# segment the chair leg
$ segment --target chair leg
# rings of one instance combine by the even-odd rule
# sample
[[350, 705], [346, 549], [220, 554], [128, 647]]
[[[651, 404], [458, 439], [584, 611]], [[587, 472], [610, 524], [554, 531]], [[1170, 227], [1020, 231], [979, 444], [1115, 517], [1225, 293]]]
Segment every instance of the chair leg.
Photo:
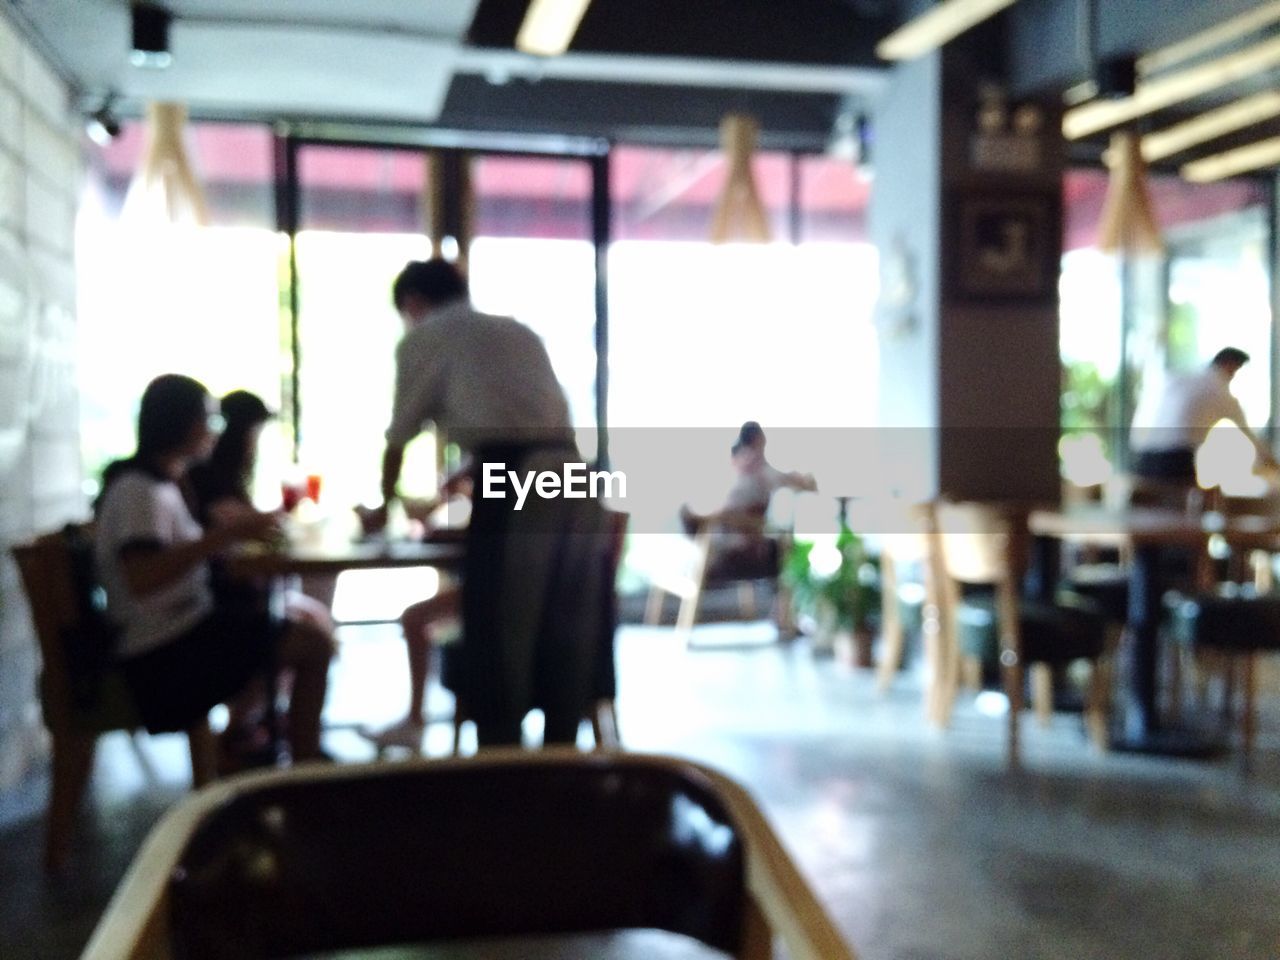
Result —
[[1169, 685], [1170, 693], [1168, 708], [1169, 719], [1176, 724], [1181, 717], [1184, 695], [1184, 663], [1185, 651], [1180, 647], [1174, 646], [1170, 653]]
[[216, 739], [206, 719], [187, 730], [191, 759], [193, 788], [197, 790], [216, 779], [217, 763], [217, 754]]
[[76, 816], [93, 763], [97, 738], [95, 734], [63, 732], [53, 736], [52, 783], [47, 818], [45, 864], [47, 872], [58, 873], [65, 866], [70, 850]]
[[697, 590], [682, 599], [677, 618], [676, 629], [677, 636], [687, 645], [691, 642], [693, 627], [696, 621], [697, 610], [699, 605], [701, 591]]
[[1053, 709], [1053, 676], [1050, 667], [1043, 663], [1034, 663], [1031, 667], [1033, 705], [1036, 718], [1041, 727], [1047, 727], [1051, 724]]
[[1008, 702], [1007, 738], [1008, 764], [1011, 769], [1018, 769], [1020, 765], [1020, 732], [1019, 721], [1023, 703], [1022, 692], [1025, 680], [1025, 670], [1021, 662], [1016, 662], [1004, 668], [1005, 690]]
[[1110, 691], [1110, 678], [1105, 656], [1091, 661], [1086, 710], [1086, 722], [1090, 738], [1099, 751], [1106, 752], [1109, 747], [1108, 731]]
[[1249, 652], [1241, 657], [1243, 696], [1242, 719], [1242, 747], [1245, 767], [1247, 767], [1251, 760], [1256, 732], [1256, 669], [1257, 653]]
[[598, 700], [593, 706], [591, 720], [596, 749], [615, 749], [620, 746], [620, 739], [618, 733], [616, 706], [614, 700], [605, 698]]
[[652, 626], [660, 623], [664, 602], [665, 591], [657, 585], [652, 585], [647, 598], [644, 616], [644, 624]]

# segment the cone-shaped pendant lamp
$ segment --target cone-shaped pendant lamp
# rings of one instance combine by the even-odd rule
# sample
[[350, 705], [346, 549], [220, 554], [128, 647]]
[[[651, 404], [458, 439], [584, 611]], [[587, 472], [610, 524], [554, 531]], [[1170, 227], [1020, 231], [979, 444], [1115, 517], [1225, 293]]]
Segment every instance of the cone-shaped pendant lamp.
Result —
[[184, 105], [172, 103], [150, 103], [147, 110], [148, 123], [142, 158], [126, 197], [125, 215], [155, 223], [202, 225], [208, 224], [208, 210], [203, 190], [196, 179], [182, 138], [188, 113]]
[[1113, 135], [1106, 159], [1111, 171], [1108, 192], [1101, 217], [1097, 247], [1105, 252], [1135, 253], [1160, 253], [1164, 247], [1148, 189], [1146, 164], [1142, 155], [1140, 138], [1129, 132], [1118, 132]]
[[770, 229], [751, 170], [751, 161], [757, 141], [758, 125], [754, 119], [746, 115], [730, 114], [724, 117], [720, 126], [721, 146], [728, 163], [728, 174], [713, 213], [710, 235], [711, 242], [720, 243], [735, 241], [768, 242], [770, 238]]

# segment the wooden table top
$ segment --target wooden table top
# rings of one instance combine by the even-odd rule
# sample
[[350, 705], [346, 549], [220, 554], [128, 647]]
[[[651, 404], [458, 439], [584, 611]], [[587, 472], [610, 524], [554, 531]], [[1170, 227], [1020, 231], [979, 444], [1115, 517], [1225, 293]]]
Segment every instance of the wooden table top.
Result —
[[446, 541], [419, 542], [377, 540], [341, 543], [327, 542], [294, 544], [279, 548], [250, 548], [226, 557], [226, 566], [233, 574], [249, 576], [275, 576], [289, 574], [335, 574], [349, 570], [415, 567], [426, 566], [451, 569], [460, 567], [465, 554], [464, 546], [454, 538]]
[[1243, 548], [1280, 549], [1280, 516], [1231, 516], [1211, 512], [1199, 515], [1159, 508], [1139, 507], [1118, 510], [1104, 507], [1085, 506], [1053, 510], [1035, 510], [1028, 515], [1028, 526], [1032, 534], [1097, 545], [1197, 546], [1210, 535], [1220, 535], [1232, 544]]

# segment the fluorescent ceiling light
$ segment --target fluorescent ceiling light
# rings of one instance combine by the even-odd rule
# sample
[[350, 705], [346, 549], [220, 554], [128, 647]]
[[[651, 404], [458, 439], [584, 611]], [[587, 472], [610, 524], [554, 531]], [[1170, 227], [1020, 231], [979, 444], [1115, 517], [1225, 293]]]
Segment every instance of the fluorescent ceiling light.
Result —
[[1280, 20], [1280, 0], [1273, 0], [1257, 8], [1138, 59], [1139, 73], [1146, 74], [1161, 70], [1261, 30]]
[[1239, 100], [1163, 130], [1144, 136], [1142, 140], [1143, 157], [1149, 161], [1164, 159], [1196, 145], [1210, 141], [1231, 132], [1246, 128], [1280, 114], [1280, 91], [1266, 91]]
[[1197, 66], [1141, 82], [1133, 96], [1116, 101], [1092, 102], [1071, 109], [1063, 116], [1063, 133], [1069, 139], [1078, 139], [1196, 97], [1280, 65], [1280, 36]]
[[1180, 170], [1184, 179], [1195, 182], [1210, 182], [1273, 165], [1280, 164], [1280, 137], [1274, 137], [1185, 164]]
[[910, 60], [936, 49], [967, 30], [1013, 4], [1018, 0], [945, 0], [882, 39], [876, 48], [877, 55], [884, 60]]
[[567, 50], [590, 0], [532, 0], [516, 38], [515, 47], [523, 53], [544, 56], [558, 56]]

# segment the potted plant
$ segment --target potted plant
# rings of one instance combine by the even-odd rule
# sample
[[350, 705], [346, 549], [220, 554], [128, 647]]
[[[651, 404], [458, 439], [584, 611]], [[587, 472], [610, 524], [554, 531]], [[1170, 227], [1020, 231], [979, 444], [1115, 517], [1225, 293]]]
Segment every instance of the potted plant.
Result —
[[866, 554], [862, 540], [842, 522], [840, 532], [832, 538], [795, 542], [784, 565], [782, 579], [791, 592], [797, 613], [812, 623], [814, 651], [833, 653], [844, 647], [851, 648], [851, 660], [859, 667], [870, 667], [872, 663], [873, 620], [879, 609], [879, 572], [875, 561]]

